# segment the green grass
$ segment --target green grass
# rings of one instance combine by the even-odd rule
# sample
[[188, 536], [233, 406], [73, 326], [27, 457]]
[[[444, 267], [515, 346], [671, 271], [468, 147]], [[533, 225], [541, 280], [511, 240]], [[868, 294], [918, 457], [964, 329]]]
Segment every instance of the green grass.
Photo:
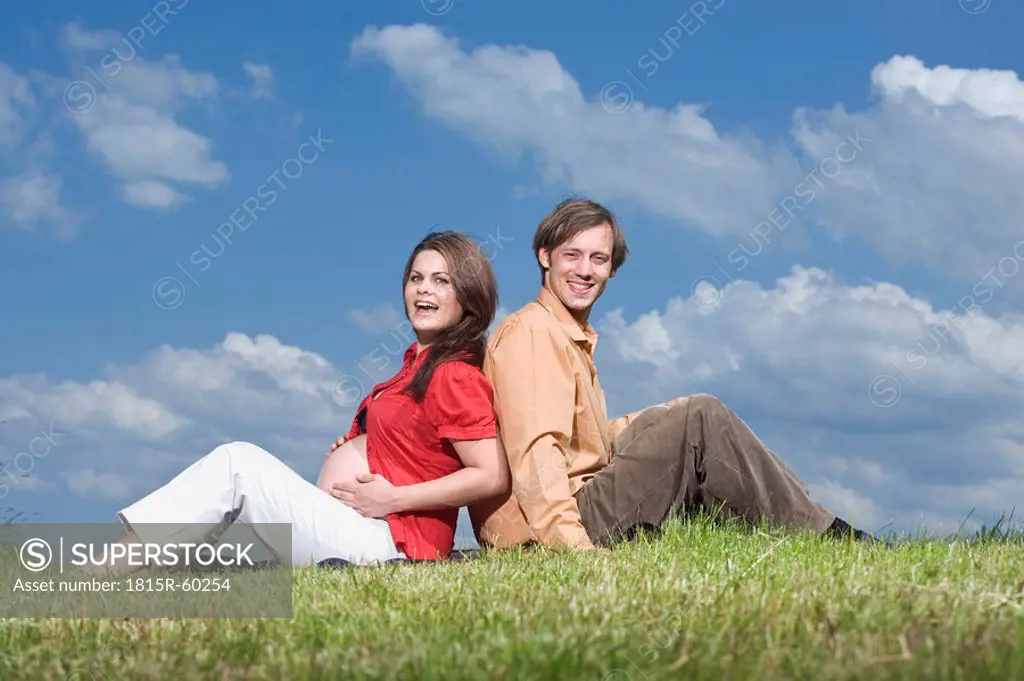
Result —
[[618, 545], [610, 555], [570, 554], [548, 551], [493, 553], [472, 561], [434, 565], [398, 565], [337, 571], [303, 567], [293, 575], [294, 610], [292, 619], [44, 619], [0, 620], [0, 679], [382, 679], [586, 679], [596, 681], [641, 681], [645, 679], [933, 679], [1024, 679], [1024, 540], [990, 534], [974, 542], [910, 541], [896, 548], [824, 541], [808, 536], [713, 525], [703, 520], [671, 522], [662, 534]]

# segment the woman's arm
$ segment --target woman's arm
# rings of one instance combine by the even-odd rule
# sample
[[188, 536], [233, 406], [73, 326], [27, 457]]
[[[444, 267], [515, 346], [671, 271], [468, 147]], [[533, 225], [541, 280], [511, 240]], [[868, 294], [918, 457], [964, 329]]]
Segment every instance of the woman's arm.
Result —
[[473, 440], [450, 440], [465, 467], [439, 479], [411, 485], [395, 486], [379, 474], [362, 473], [353, 480], [332, 483], [329, 491], [331, 495], [368, 517], [384, 517], [392, 513], [456, 508], [506, 493], [510, 485], [510, 474], [504, 449], [497, 438]]
[[395, 487], [395, 512], [456, 508], [506, 493], [510, 486], [510, 473], [504, 449], [498, 437], [479, 440], [452, 440], [452, 444], [464, 467], [444, 477], [417, 484]]

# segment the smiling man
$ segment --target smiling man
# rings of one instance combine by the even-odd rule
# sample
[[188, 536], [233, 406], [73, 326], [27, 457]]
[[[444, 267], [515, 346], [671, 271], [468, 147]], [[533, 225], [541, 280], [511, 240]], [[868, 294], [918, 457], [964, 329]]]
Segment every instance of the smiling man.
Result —
[[756, 437], [743, 420], [712, 395], [691, 395], [610, 420], [593, 357], [598, 337], [588, 320], [593, 306], [626, 259], [628, 250], [622, 231], [611, 212], [593, 200], [573, 199], [560, 203], [539, 225], [532, 244], [540, 268], [542, 285], [537, 298], [507, 317], [493, 333], [483, 369], [493, 385], [500, 433], [514, 479], [510, 493], [469, 509], [479, 543], [500, 548], [537, 541], [552, 547], [587, 549], [609, 546], [638, 526], [658, 527], [674, 511], [710, 508], [757, 523], [761, 521], [836, 537], [870, 538], [813, 501], [796, 475]]

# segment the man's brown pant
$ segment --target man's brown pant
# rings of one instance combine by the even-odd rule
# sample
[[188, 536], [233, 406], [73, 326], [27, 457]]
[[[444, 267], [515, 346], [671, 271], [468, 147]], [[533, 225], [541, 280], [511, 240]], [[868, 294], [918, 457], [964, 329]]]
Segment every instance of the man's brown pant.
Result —
[[802, 482], [779, 458], [766, 447], [736, 414], [710, 395], [694, 395], [670, 408], [650, 408], [641, 413], [616, 439], [611, 463], [583, 485], [576, 495], [583, 524], [594, 544], [608, 545], [623, 537], [634, 525], [660, 526], [673, 510], [720, 509], [726, 517], [738, 516], [756, 524], [760, 521], [823, 533], [836, 517], [810, 498]]

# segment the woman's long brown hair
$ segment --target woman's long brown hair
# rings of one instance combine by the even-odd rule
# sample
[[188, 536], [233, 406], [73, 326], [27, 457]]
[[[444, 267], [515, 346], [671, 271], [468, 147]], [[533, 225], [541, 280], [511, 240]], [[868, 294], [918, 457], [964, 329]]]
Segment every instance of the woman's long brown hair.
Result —
[[422, 400], [435, 369], [446, 360], [461, 359], [481, 369], [486, 351], [487, 331], [493, 321], [498, 304], [498, 291], [496, 279], [489, 260], [475, 240], [460, 232], [449, 230], [429, 233], [413, 250], [407, 262], [403, 277], [403, 304], [405, 286], [408, 281], [414, 260], [418, 253], [425, 250], [436, 250], [446, 261], [457, 299], [463, 310], [463, 317], [454, 325], [442, 331], [431, 345], [427, 356], [404, 391], [409, 394], [418, 402]]

